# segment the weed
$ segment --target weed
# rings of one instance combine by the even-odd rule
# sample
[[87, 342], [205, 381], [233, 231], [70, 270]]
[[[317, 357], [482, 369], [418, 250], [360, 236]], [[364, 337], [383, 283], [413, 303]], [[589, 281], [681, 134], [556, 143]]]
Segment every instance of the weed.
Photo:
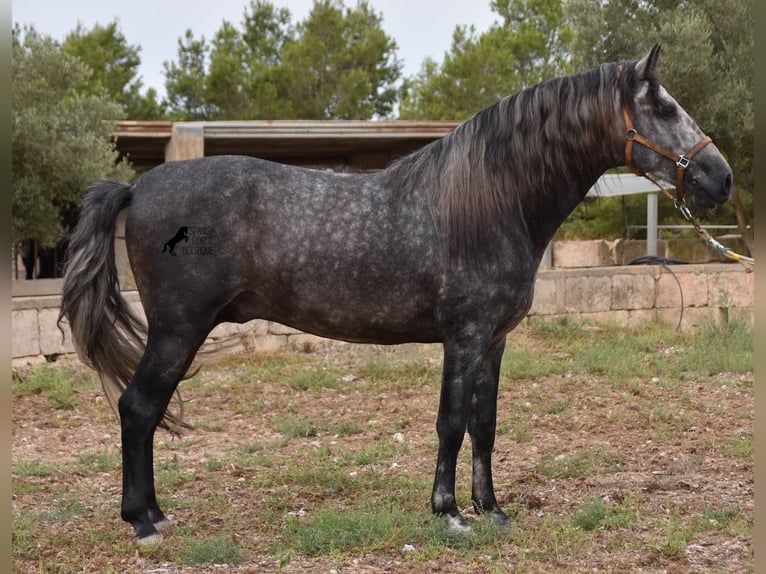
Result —
[[359, 554], [395, 545], [398, 540], [415, 532], [416, 521], [406, 520], [404, 514], [391, 508], [370, 508], [338, 510], [325, 505], [305, 518], [289, 516], [282, 531], [281, 544], [294, 552], [313, 556], [343, 554], [353, 552]]
[[338, 387], [339, 383], [338, 374], [321, 367], [301, 370], [289, 377], [285, 382], [286, 386], [296, 391], [318, 393], [325, 389], [333, 389]]
[[182, 542], [178, 551], [178, 561], [186, 565], [211, 564], [238, 564], [244, 561], [242, 554], [237, 544], [236, 545], [232, 539], [231, 535], [222, 534], [217, 536], [206, 539], [187, 539]]
[[108, 450], [102, 450], [104, 451], [93, 453], [85, 453], [77, 456], [77, 460], [78, 464], [84, 467], [95, 470], [99, 472], [109, 472], [119, 468], [121, 459], [118, 454], [109, 452]]
[[621, 504], [615, 505], [607, 505], [600, 497], [587, 504], [582, 505], [575, 511], [571, 517], [572, 523], [583, 530], [588, 531], [600, 529], [611, 529], [622, 528], [637, 521], [636, 508], [632, 508], [631, 500], [627, 498]]
[[555, 455], [551, 454], [544, 456], [538, 465], [538, 470], [544, 475], [550, 478], [575, 478], [584, 476], [597, 472], [597, 467], [602, 466], [608, 462], [610, 457], [603, 447], [595, 447], [583, 452], [577, 452], [567, 455], [563, 454]]
[[651, 546], [654, 551], [669, 558], [673, 558], [683, 555], [689, 535], [687, 531], [682, 527], [677, 517], [672, 517], [667, 523], [664, 530], [664, 534], [660, 534], [654, 541]]
[[601, 498], [596, 498], [590, 503], [579, 508], [572, 516], [572, 521], [575, 525], [584, 530], [594, 530], [602, 526], [605, 520], [607, 513], [607, 508]]
[[724, 449], [725, 454], [736, 458], [745, 459], [749, 459], [753, 457], [754, 449], [753, 435], [748, 433], [744, 434], [738, 434], [729, 440]]
[[309, 420], [292, 417], [288, 417], [279, 421], [276, 426], [276, 430], [283, 435], [285, 439], [289, 440], [298, 437], [305, 438], [317, 436], [319, 429], [317, 424], [314, 420]]
[[21, 478], [25, 478], [33, 476], [42, 477], [53, 475], [60, 471], [53, 466], [45, 463], [37, 459], [30, 461], [19, 460], [13, 467], [12, 474], [16, 477]]
[[35, 367], [25, 376], [14, 380], [12, 389], [14, 394], [25, 395], [41, 395], [47, 397], [54, 409], [71, 410], [79, 405], [76, 397], [75, 388], [79, 380], [71, 369], [46, 364], [42, 364]]

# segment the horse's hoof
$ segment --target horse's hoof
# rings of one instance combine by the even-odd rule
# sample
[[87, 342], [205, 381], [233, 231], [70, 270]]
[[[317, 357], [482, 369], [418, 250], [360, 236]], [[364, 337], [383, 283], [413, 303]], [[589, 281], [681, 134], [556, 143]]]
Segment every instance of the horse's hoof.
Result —
[[136, 544], [140, 547], [144, 548], [161, 544], [163, 539], [163, 535], [161, 533], [157, 532], [141, 538], [136, 538]]
[[461, 534], [471, 534], [473, 531], [471, 527], [468, 523], [459, 513], [455, 515], [449, 515], [446, 517], [448, 530], [450, 533]]
[[490, 513], [489, 512], [488, 516], [492, 522], [502, 527], [510, 527], [511, 523], [511, 519], [508, 515], [501, 511], [494, 511]]
[[162, 534], [168, 534], [172, 532], [174, 526], [170, 519], [171, 518], [164, 518], [158, 522], [154, 523], [154, 527]]

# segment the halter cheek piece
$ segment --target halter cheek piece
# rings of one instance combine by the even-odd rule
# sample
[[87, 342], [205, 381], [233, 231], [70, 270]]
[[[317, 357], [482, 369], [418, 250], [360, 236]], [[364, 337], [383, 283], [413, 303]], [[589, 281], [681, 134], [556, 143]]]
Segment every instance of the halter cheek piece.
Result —
[[[687, 152], [680, 155], [673, 152], [639, 134], [633, 126], [628, 107], [625, 101], [622, 108], [626, 132], [625, 160], [628, 167], [637, 175], [649, 178], [647, 174], [637, 169], [632, 162], [632, 149], [634, 141], [675, 162], [676, 166], [676, 204], [684, 203], [683, 181], [685, 169], [689, 166], [692, 157], [713, 140], [707, 135]], [[617, 69], [618, 79], [621, 74], [622, 64]]]

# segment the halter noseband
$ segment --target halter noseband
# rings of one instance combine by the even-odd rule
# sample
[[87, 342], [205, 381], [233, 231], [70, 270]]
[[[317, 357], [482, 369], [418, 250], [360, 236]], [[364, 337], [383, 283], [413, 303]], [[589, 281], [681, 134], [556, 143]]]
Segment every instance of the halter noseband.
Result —
[[[679, 204], [684, 201], [683, 180], [685, 169], [689, 166], [692, 157], [713, 140], [707, 135], [687, 152], [680, 155], [673, 152], [639, 134], [633, 126], [628, 107], [627, 102], [623, 102], [622, 108], [626, 131], [626, 138], [625, 155], [626, 165], [637, 175], [649, 178], [647, 174], [637, 169], [632, 162], [632, 147], [634, 141], [673, 161], [676, 165], [676, 200]], [[617, 67], [617, 78], [621, 76], [622, 64]]]

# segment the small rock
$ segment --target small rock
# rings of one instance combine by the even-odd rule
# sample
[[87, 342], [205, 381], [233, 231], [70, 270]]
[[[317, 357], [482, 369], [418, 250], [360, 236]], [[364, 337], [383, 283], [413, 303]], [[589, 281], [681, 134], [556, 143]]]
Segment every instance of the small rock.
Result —
[[403, 552], [411, 552], [415, 550], [415, 548], [413, 545], [409, 544], [404, 544], [401, 550]]

